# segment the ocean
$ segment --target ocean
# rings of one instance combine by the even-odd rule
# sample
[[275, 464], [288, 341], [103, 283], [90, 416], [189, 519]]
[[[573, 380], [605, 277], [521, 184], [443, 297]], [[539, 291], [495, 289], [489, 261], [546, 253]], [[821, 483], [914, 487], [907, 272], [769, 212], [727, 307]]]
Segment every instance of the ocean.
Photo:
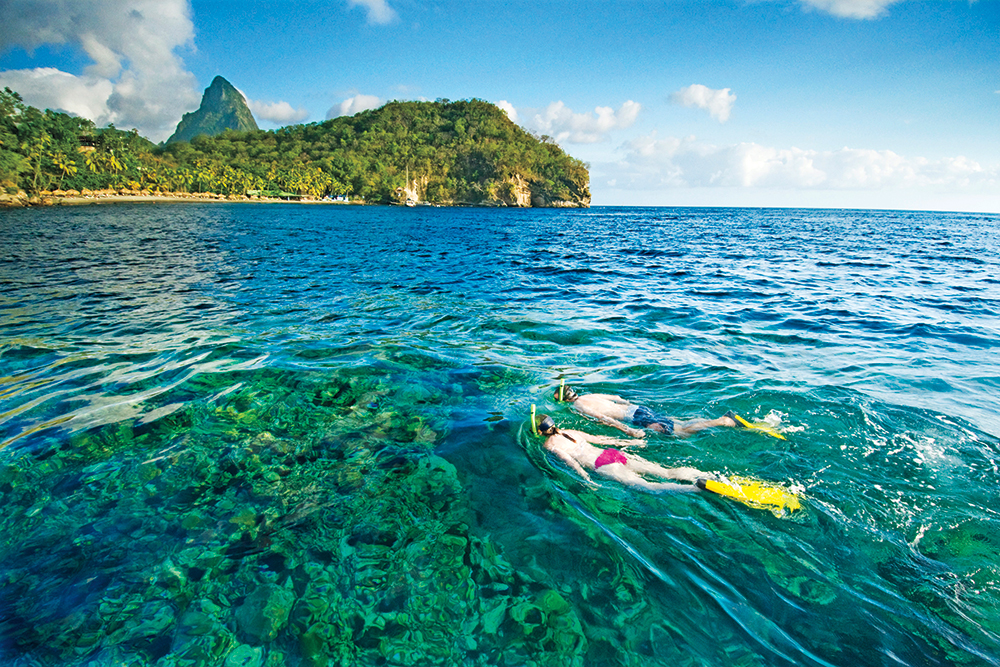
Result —
[[[652, 208], [543, 210], [177, 203], [0, 210], [0, 663], [7, 665], [510, 665], [943, 666], [1000, 664], [1000, 370], [1000, 215], [893, 211]], [[648, 493], [599, 477], [588, 485], [531, 433], [532, 407], [566, 427], [604, 436], [622, 435], [552, 399], [563, 381], [583, 393], [614, 393], [676, 419], [714, 418], [730, 411], [775, 429], [783, 440], [754, 429], [712, 428], [683, 439], [650, 432], [640, 455], [652, 461], [772, 484], [800, 497], [801, 509], [780, 511], [709, 493]]]

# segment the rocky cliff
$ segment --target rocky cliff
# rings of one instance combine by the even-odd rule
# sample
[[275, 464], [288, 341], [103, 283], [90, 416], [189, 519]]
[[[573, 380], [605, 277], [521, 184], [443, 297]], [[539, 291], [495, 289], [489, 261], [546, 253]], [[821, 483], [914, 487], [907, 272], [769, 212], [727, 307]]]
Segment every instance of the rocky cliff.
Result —
[[257, 130], [257, 125], [243, 95], [225, 79], [217, 75], [211, 85], [205, 90], [199, 109], [183, 116], [174, 133], [165, 143], [182, 142], [190, 142], [195, 136], [202, 135], [214, 136], [228, 129], [244, 131]]

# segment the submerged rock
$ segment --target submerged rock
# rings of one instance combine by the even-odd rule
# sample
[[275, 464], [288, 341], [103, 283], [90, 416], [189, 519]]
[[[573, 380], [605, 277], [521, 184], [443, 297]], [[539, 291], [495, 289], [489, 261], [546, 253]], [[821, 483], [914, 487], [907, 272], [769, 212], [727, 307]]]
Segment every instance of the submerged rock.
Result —
[[239, 644], [230, 651], [225, 661], [225, 667], [260, 667], [263, 662], [263, 650], [259, 647], [254, 647], [244, 644]]
[[275, 584], [264, 584], [251, 593], [237, 610], [235, 615], [239, 633], [248, 643], [256, 645], [274, 640], [279, 632], [287, 623], [295, 598], [292, 592]]

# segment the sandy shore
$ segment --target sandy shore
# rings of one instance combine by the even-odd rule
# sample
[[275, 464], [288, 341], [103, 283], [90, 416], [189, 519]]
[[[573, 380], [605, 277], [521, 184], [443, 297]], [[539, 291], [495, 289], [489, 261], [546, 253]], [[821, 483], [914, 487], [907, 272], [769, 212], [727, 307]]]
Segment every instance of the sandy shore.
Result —
[[125, 203], [178, 203], [225, 202], [326, 204], [362, 204], [360, 201], [351, 202], [327, 200], [319, 200], [307, 197], [296, 199], [286, 199], [262, 197], [251, 197], [239, 195], [218, 195], [206, 193], [155, 193], [141, 192], [137, 193], [105, 192], [81, 193], [56, 191], [29, 196], [22, 192], [15, 195], [0, 195], [0, 208], [9, 207], [106, 204]]

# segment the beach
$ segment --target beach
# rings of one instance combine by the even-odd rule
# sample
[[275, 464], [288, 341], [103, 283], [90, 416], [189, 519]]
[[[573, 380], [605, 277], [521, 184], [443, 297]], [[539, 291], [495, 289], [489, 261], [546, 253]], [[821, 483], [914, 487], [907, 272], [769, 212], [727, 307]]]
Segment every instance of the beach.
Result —
[[364, 202], [327, 199], [319, 199], [309, 196], [301, 196], [294, 198], [285, 198], [237, 195], [226, 195], [211, 193], [190, 193], [119, 190], [79, 191], [43, 191], [36, 195], [29, 195], [22, 191], [15, 194], [0, 194], [0, 208], [17, 208], [31, 206], [48, 206], [126, 203], [220, 202], [285, 203], [330, 204], [360, 204]]

